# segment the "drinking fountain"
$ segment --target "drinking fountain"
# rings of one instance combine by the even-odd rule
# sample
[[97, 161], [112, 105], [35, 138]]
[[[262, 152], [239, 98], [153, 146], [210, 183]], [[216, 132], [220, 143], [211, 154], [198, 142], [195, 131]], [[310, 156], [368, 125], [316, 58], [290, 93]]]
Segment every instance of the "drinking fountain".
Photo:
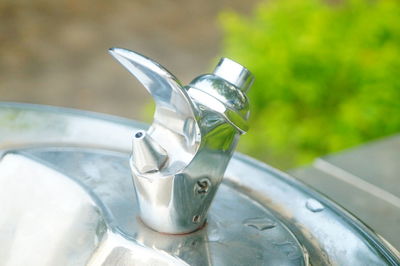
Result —
[[213, 72], [197, 77], [188, 86], [183, 86], [176, 77], [156, 62], [138, 53], [120, 48], [111, 48], [109, 53], [141, 82], [152, 96], [156, 104], [153, 123], [149, 125], [123, 118], [64, 108], [29, 104], [1, 102], [0, 110], [0, 265], [284, 265], [400, 265], [400, 257], [397, 250], [343, 208], [293, 177], [244, 155], [234, 152], [240, 136], [248, 131], [249, 103], [246, 94], [254, 81], [251, 72], [239, 64], [227, 58], [221, 59]]

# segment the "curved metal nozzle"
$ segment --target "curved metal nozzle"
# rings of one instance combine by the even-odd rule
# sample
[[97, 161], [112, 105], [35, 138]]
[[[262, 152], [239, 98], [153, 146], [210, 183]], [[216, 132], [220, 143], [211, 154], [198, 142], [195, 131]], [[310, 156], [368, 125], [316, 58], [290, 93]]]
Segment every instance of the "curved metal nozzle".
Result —
[[156, 109], [153, 122], [149, 130], [137, 132], [134, 137], [131, 161], [131, 168], [142, 219], [148, 226], [160, 232], [176, 234], [186, 233], [196, 230], [204, 224], [207, 211], [221, 181], [226, 168], [236, 146], [239, 135], [247, 131], [248, 127], [249, 106], [246, 93], [253, 81], [253, 77], [249, 71], [238, 63], [226, 58], [222, 59], [213, 73], [200, 76], [195, 79], [187, 86], [183, 87], [173, 75], [160, 65], [150, 59], [132, 51], [114, 47], [109, 52], [142, 83], [153, 97], [156, 103]]

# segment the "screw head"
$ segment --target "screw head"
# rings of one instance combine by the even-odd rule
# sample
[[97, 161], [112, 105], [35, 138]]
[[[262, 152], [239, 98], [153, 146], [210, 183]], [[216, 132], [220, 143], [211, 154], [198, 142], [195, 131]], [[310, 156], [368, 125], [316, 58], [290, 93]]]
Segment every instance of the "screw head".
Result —
[[197, 181], [194, 189], [196, 194], [200, 195], [204, 195], [207, 194], [211, 185], [211, 184], [208, 178], [204, 178], [202, 179]]

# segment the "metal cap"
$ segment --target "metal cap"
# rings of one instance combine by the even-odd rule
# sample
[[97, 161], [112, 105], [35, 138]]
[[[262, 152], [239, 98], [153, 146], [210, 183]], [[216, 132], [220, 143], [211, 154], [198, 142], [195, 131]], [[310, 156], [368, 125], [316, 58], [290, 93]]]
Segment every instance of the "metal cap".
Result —
[[236, 86], [239, 89], [245, 93], [251, 86], [254, 80], [254, 77], [249, 70], [244, 67], [238, 63], [230, 59], [226, 58], [222, 58], [219, 62], [213, 73], [214, 74], [222, 78]]

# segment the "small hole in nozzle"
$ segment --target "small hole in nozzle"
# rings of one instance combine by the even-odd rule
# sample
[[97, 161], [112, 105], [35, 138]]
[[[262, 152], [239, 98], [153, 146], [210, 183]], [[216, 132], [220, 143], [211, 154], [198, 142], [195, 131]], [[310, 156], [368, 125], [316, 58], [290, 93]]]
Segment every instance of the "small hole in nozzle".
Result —
[[137, 138], [141, 138], [143, 136], [143, 132], [139, 132], [141, 131], [138, 132], [134, 135], [136, 139]]

